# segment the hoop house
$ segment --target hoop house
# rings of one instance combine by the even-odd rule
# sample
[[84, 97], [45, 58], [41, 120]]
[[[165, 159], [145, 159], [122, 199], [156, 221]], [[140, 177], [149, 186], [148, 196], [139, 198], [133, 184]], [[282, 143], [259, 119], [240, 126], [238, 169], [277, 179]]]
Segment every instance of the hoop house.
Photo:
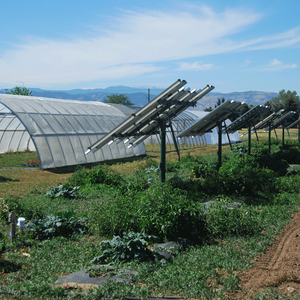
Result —
[[[109, 132], [126, 119], [126, 116], [119, 110], [109, 105], [99, 102], [89, 102], [14, 95], [0, 94], [0, 103], [5, 107], [0, 107], [0, 123], [2, 132], [0, 135], [0, 153], [11, 151], [18, 151], [25, 150], [24, 145], [26, 144], [34, 146], [39, 158], [41, 169], [47, 169], [84, 164], [117, 159], [127, 158], [135, 156], [146, 155], [144, 144], [134, 148], [128, 149], [121, 143], [112, 147], [105, 146], [99, 151], [88, 156], [84, 154], [87, 146], [94, 143]], [[20, 142], [21, 134], [26, 142]], [[23, 147], [18, 147], [15, 145], [19, 142]], [[16, 129], [20, 129], [19, 138], [17, 138], [18, 134]], [[27, 150], [32, 150], [33, 147]]]

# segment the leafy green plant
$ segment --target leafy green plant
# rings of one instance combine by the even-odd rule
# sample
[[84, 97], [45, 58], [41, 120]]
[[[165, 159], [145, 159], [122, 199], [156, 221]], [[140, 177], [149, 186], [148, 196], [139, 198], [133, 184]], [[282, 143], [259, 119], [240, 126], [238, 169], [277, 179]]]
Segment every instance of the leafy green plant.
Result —
[[7, 201], [4, 197], [4, 199], [0, 199], [0, 219], [3, 220], [7, 220], [9, 212], [9, 206], [7, 205]]
[[231, 159], [226, 160], [222, 165], [219, 170], [219, 185], [218, 189], [219, 193], [224, 193], [228, 195], [253, 195], [257, 192], [263, 190], [271, 190], [274, 185], [274, 173], [272, 170], [265, 168], [261, 168], [258, 161], [257, 161], [256, 157], [249, 155], [241, 155], [237, 156], [231, 156]]
[[206, 227], [209, 239], [221, 239], [230, 236], [246, 236], [258, 234], [262, 228], [258, 221], [259, 213], [250, 206], [240, 203], [235, 202], [230, 199], [226, 198], [220, 198], [207, 208], [206, 221]]
[[101, 255], [97, 256], [91, 261], [93, 264], [98, 263], [108, 263], [112, 262], [116, 263], [125, 262], [133, 260], [140, 262], [151, 260], [153, 260], [158, 256], [152, 251], [150, 247], [157, 238], [153, 236], [149, 236], [141, 233], [130, 232], [128, 233], [124, 233], [122, 238], [119, 236], [115, 236], [110, 240], [102, 241], [99, 245], [99, 250]]
[[88, 175], [88, 170], [82, 166], [79, 166], [75, 169], [77, 170], [73, 173], [71, 177], [69, 177], [68, 182], [72, 187], [79, 186], [81, 187], [85, 185], [86, 183], [86, 179]]
[[70, 236], [75, 233], [82, 234], [88, 232], [86, 225], [88, 220], [83, 218], [84, 219], [75, 220], [73, 217], [69, 218], [51, 215], [43, 219], [35, 220], [30, 222], [26, 224], [26, 231], [30, 234], [39, 239], [46, 239], [51, 238], [57, 236]]
[[68, 183], [64, 185], [62, 184], [57, 185], [59, 186], [50, 187], [48, 191], [46, 192], [45, 196], [53, 199], [54, 198], [63, 197], [71, 199], [77, 198], [78, 196], [77, 191], [79, 188], [79, 186], [71, 187]]
[[108, 198], [94, 207], [94, 214], [97, 218], [95, 226], [97, 226], [99, 233], [103, 235], [120, 235], [125, 231], [127, 232], [132, 231], [145, 233], [149, 235], [157, 236], [162, 240], [166, 239], [169, 240], [181, 237], [194, 238], [193, 232], [201, 232], [203, 220], [201, 217], [202, 212], [201, 208], [197, 202], [192, 202], [186, 197], [187, 192], [175, 188], [167, 183], [162, 185], [158, 183], [150, 186], [147, 190], [134, 193], [129, 192], [125, 193], [114, 190], [114, 197]]
[[256, 160], [259, 164], [260, 168], [267, 168], [274, 171], [275, 172], [280, 176], [284, 176], [287, 172], [288, 166], [289, 168], [289, 164], [287, 161], [280, 157], [275, 153], [270, 154], [264, 149], [262, 150], [258, 150], [258, 152], [254, 154], [255, 161]]
[[193, 165], [192, 174], [193, 174], [195, 178], [202, 178], [204, 179], [213, 176], [217, 173], [217, 165], [212, 162], [210, 163], [204, 162], [202, 163], [196, 163]]
[[4, 208], [3, 210], [0, 210], [0, 217], [3, 222], [7, 222], [9, 212], [14, 211], [15, 211], [17, 217], [21, 216], [28, 220], [34, 218], [41, 218], [45, 215], [44, 211], [46, 206], [48, 206], [45, 200], [35, 197], [37, 198], [31, 198], [21, 199], [16, 197], [10, 196], [0, 200], [0, 206]]
[[85, 168], [81, 167], [75, 171], [68, 181], [71, 186], [78, 186], [102, 184], [112, 185], [116, 186], [123, 183], [122, 177], [118, 173], [111, 170], [108, 166], [99, 165], [94, 167], [89, 171], [88, 172]]
[[230, 151], [230, 152], [235, 153], [240, 153], [238, 154], [247, 153], [248, 149], [248, 148], [243, 145], [237, 145], [239, 146], [234, 146]]
[[145, 173], [148, 174], [149, 174], [153, 173], [158, 172], [159, 168], [154, 166], [152, 166], [150, 167], [145, 169]]
[[0, 231], [0, 263], [1, 261], [1, 257], [3, 252], [5, 251], [6, 243], [5, 239], [4, 234], [3, 235]]

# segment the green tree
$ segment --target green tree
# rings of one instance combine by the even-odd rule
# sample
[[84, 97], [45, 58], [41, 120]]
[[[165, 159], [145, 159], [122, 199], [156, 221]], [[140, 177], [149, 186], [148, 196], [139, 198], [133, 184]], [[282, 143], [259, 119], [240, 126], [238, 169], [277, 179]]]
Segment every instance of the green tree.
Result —
[[221, 104], [225, 102], [225, 98], [223, 97], [222, 99], [218, 98], [216, 105], [215, 103], [215, 108], [216, 108], [221, 105]]
[[210, 106], [206, 108], [204, 108], [204, 111], [209, 112], [211, 112], [213, 109], [214, 108]]
[[298, 96], [296, 91], [291, 92], [290, 90], [286, 91], [284, 89], [280, 91], [278, 96], [274, 98], [273, 98], [269, 101], [271, 108], [272, 111], [275, 112], [281, 109], [285, 109], [285, 111], [295, 111], [299, 113], [300, 111], [300, 105], [299, 96]]
[[204, 111], [209, 112], [213, 110], [213, 109], [218, 107], [219, 106], [223, 103], [225, 102], [225, 98], [223, 97], [222, 99], [218, 98], [217, 102], [214, 106], [214, 108], [211, 106], [207, 108], [204, 109]]
[[8, 94], [19, 95], [32, 96], [32, 91], [28, 91], [30, 90], [24, 87], [22, 88], [17, 86], [13, 89], [9, 90], [10, 89], [5, 89], [7, 95]]
[[127, 105], [134, 105], [134, 103], [132, 103], [127, 95], [123, 94], [112, 94], [107, 96], [106, 96], [103, 101], [105, 103], [113, 103]]

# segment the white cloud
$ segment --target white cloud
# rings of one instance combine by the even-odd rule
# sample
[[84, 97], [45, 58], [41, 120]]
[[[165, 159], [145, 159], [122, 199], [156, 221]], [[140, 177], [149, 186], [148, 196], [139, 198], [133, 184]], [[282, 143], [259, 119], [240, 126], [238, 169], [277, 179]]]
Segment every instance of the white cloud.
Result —
[[282, 62], [276, 59], [273, 59], [270, 64], [263, 68], [263, 71], [279, 71], [285, 69], [290, 69], [299, 67], [296, 65], [298, 64], [285, 64]]
[[296, 45], [299, 45], [300, 41], [300, 26], [294, 28], [283, 33], [271, 36], [258, 38], [259, 39], [252, 40], [248, 42], [249, 44], [247, 47], [248, 50], [263, 50], [288, 47]]
[[[191, 11], [187, 6], [186, 11], [175, 12], [147, 11], [142, 13], [130, 12], [122, 12], [119, 18], [112, 20], [113, 28], [99, 28], [96, 34], [91, 38], [84, 38], [65, 41], [32, 37], [25, 42], [0, 54], [0, 79], [1, 85], [7, 85], [20, 80], [25, 81], [27, 86], [32, 85], [69, 84], [73, 82], [85, 82], [106, 79], [124, 78], [128, 76], [140, 75], [160, 71], [159, 63], [234, 51], [243, 51], [251, 48], [276, 47], [298, 43], [300, 40], [299, 27], [276, 36], [261, 38], [254, 40], [238, 42], [229, 38], [234, 34], [242, 31], [250, 25], [258, 21], [262, 16], [257, 13], [235, 9], [229, 9], [218, 14], [208, 7], [194, 7]], [[181, 68], [192, 70], [201, 70], [211, 68], [210, 64], [202, 65], [197, 62], [192, 64], [180, 63]]]
[[212, 69], [214, 67], [213, 64], [201, 64], [197, 61], [192, 63], [180, 62], [178, 63], [180, 66], [178, 70], [181, 71], [202, 71]]
[[278, 61], [280, 60], [274, 59], [273, 60], [270, 65], [273, 66], [283, 65], [282, 64], [282, 62]]

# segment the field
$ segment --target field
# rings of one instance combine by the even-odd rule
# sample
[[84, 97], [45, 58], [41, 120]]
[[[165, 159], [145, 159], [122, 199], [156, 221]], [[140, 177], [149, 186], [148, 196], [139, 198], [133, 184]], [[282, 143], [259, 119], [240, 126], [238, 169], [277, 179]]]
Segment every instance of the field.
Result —
[[[300, 274], [295, 266], [299, 257], [296, 250], [297, 240], [293, 240], [299, 230], [298, 213], [300, 202], [299, 192], [300, 174], [300, 149], [297, 129], [285, 135], [285, 148], [281, 144], [281, 130], [277, 130], [278, 141], [273, 134], [271, 154], [267, 152], [267, 133], [259, 132], [260, 144], [252, 137], [252, 155], [247, 155], [247, 142], [234, 145], [233, 152], [228, 145], [222, 147], [224, 161], [220, 169], [216, 168], [217, 146], [209, 146], [182, 151], [180, 163], [175, 152], [167, 153], [167, 176], [165, 185], [160, 183], [157, 167], [160, 158], [159, 149], [152, 146], [145, 159], [111, 165], [100, 165], [87, 170], [83, 168], [71, 173], [53, 173], [19, 165], [37, 160], [36, 153], [7, 153], [0, 156], [0, 298], [7, 299], [97, 299], [133, 297], [145, 298], [208, 299], [300, 299]], [[131, 277], [131, 283], [110, 281], [98, 288], [82, 286], [52, 286], [58, 278], [89, 268], [96, 264], [101, 264], [138, 271], [137, 275]], [[154, 255], [151, 249], [153, 242], [185, 241], [185, 245], [170, 261]], [[8, 213], [13, 210], [27, 220], [25, 233], [18, 230], [14, 243], [9, 236], [10, 225], [7, 221]], [[126, 232], [136, 237], [126, 244]], [[113, 236], [119, 236], [118, 244], [113, 240]], [[103, 274], [108, 271], [104, 265]], [[151, 177], [153, 184], [147, 183]], [[105, 240], [110, 242], [100, 244]]]

